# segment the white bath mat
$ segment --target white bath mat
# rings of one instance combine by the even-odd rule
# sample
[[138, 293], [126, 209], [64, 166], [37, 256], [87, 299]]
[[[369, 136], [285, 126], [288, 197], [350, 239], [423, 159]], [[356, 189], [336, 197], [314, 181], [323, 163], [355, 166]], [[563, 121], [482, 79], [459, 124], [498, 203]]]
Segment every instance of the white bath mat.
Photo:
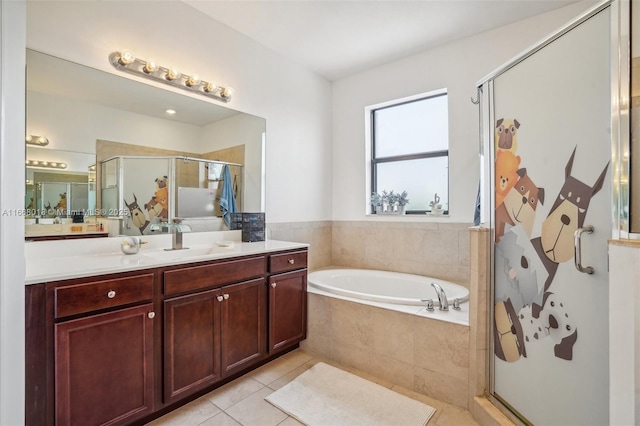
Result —
[[386, 426], [424, 426], [435, 412], [434, 408], [352, 374], [323, 363], [318, 363], [286, 385], [265, 398], [269, 402], [306, 425], [315, 426], [371, 426], [375, 425]]

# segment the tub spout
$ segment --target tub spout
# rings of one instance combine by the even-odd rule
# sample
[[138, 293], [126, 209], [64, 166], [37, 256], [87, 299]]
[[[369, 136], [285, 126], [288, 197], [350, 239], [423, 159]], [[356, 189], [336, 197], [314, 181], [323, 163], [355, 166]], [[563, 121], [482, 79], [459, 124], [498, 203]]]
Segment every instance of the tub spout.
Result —
[[444, 311], [448, 311], [449, 309], [448, 300], [445, 293], [443, 289], [439, 284], [435, 283], [431, 283], [431, 285], [435, 290], [436, 291], [439, 303], [439, 309]]

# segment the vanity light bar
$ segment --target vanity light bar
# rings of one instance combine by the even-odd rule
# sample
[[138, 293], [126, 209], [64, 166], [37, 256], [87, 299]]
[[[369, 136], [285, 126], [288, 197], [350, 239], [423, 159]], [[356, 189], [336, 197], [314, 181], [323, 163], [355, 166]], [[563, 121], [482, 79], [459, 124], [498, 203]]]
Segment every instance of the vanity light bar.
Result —
[[67, 168], [67, 164], [62, 162], [54, 162], [38, 160], [26, 160], [25, 163], [27, 166], [38, 167], [58, 169], [65, 169]]
[[143, 77], [201, 94], [225, 102], [229, 102], [233, 94], [233, 89], [230, 87], [223, 87], [219, 86], [214, 82], [208, 82], [203, 80], [196, 74], [189, 75], [183, 74], [176, 68], [168, 68], [160, 65], [152, 59], [145, 60], [135, 57], [129, 50], [124, 50], [119, 52], [114, 52], [109, 55], [109, 60], [113, 67], [121, 71], [128, 72]]
[[49, 140], [45, 137], [44, 136], [30, 135], [26, 135], [25, 140], [26, 144], [40, 146], [45, 146], [49, 144]]

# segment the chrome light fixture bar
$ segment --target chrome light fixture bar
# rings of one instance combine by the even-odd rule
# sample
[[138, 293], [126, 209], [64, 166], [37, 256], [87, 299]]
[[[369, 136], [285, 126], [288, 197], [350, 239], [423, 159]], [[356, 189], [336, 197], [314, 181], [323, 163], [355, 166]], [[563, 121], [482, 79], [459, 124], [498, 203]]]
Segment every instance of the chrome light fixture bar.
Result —
[[26, 160], [25, 162], [26, 166], [31, 167], [37, 167], [57, 169], [65, 169], [67, 168], [67, 164], [62, 162], [56, 162], [37, 160]]
[[47, 138], [43, 136], [31, 135], [26, 135], [25, 140], [26, 144], [30, 145], [41, 146], [45, 146], [49, 144], [49, 140]]
[[135, 57], [129, 50], [123, 50], [119, 52], [114, 52], [109, 55], [109, 60], [113, 67], [121, 71], [144, 77], [192, 92], [198, 93], [225, 102], [229, 102], [233, 94], [233, 89], [230, 87], [223, 87], [219, 86], [214, 82], [208, 82], [203, 80], [196, 74], [189, 75], [183, 74], [176, 68], [170, 68], [162, 66], [153, 60], [146, 60]]

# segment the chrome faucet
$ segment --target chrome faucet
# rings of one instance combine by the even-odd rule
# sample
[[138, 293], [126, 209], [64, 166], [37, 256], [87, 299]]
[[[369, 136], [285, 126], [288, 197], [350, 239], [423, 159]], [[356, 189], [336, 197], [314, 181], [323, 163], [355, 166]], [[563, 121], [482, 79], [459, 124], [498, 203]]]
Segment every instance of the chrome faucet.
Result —
[[190, 229], [188, 225], [181, 225], [183, 219], [175, 218], [170, 226], [172, 237], [172, 248], [164, 250], [177, 250], [188, 249], [188, 247], [183, 247], [183, 228]]
[[448, 311], [449, 309], [448, 300], [444, 290], [443, 289], [439, 284], [435, 283], [431, 283], [431, 285], [435, 290], [436, 291], [439, 303], [439, 309], [444, 311]]

